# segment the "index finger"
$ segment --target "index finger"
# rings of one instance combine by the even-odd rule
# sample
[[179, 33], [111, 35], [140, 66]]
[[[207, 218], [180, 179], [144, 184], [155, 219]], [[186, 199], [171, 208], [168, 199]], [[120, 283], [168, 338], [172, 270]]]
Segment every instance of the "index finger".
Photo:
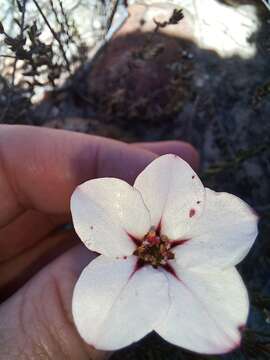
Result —
[[52, 214], [61, 214], [69, 211], [69, 203], [71, 194], [77, 185], [91, 178], [107, 176], [118, 177], [132, 183], [136, 176], [155, 156], [152, 152], [130, 146], [118, 141], [61, 130], [55, 130], [26, 126], [0, 125], [0, 226], [7, 223], [26, 209], [33, 209]]
[[27, 209], [33, 209], [50, 214], [63, 214], [69, 212], [71, 194], [77, 185], [87, 180], [98, 177], [115, 177], [120, 178], [132, 184], [142, 169], [156, 157], [155, 153], [142, 147], [131, 146], [122, 142], [90, 135], [75, 133], [69, 131], [32, 127], [28, 126], [0, 125], [0, 226], [4, 225]]

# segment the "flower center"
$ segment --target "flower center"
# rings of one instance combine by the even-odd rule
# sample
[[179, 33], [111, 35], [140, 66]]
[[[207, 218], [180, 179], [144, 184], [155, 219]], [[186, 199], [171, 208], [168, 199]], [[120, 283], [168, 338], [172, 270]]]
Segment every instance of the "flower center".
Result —
[[142, 242], [133, 253], [135, 255], [145, 264], [151, 264], [155, 268], [161, 265], [162, 266], [166, 265], [168, 260], [171, 260], [175, 258], [174, 254], [171, 250], [171, 245], [169, 239], [164, 235], [159, 235], [155, 228], [151, 228], [148, 234], [144, 238]]

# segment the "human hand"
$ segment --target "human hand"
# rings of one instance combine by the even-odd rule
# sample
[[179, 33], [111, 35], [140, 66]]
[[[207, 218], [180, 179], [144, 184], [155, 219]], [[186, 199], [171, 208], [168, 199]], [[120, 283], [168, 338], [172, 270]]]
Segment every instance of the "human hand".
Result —
[[190, 145], [182, 142], [167, 142], [136, 144], [130, 145], [109, 139], [63, 131], [20, 126], [0, 125], [0, 300], [0, 360], [17, 359], [102, 359], [106, 357], [105, 353], [97, 351], [83, 342], [76, 331], [73, 323], [71, 311], [71, 300], [74, 285], [81, 271], [96, 255], [81, 245], [72, 228], [64, 225], [71, 222], [69, 201], [72, 193], [77, 185], [92, 178], [111, 176], [120, 178], [132, 183], [141, 170], [157, 156], [167, 153], [175, 153], [190, 163], [195, 169], [198, 165], [198, 155]]

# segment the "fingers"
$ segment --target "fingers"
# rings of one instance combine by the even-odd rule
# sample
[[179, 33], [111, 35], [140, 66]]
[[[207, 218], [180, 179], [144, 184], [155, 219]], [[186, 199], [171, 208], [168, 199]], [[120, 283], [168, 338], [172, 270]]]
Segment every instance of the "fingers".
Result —
[[[71, 194], [77, 185], [91, 178], [109, 176], [120, 178], [132, 183], [141, 170], [157, 156], [151, 151], [147, 150], [145, 143], [138, 146], [131, 146], [118, 141], [88, 135], [53, 129], [37, 128], [25, 126], [15, 126], [1, 125], [0, 133], [0, 226], [6, 224], [26, 208], [32, 208], [49, 214], [61, 214], [69, 212], [69, 203]], [[167, 153], [166, 146], [156, 145], [151, 148]], [[188, 151], [186, 146], [182, 146], [183, 156], [187, 156]], [[179, 145], [169, 144], [179, 151]]]
[[64, 230], [62, 231], [56, 231], [50, 235], [42, 239], [37, 239], [35, 246], [28, 248], [20, 254], [15, 255], [8, 260], [0, 263], [0, 303], [9, 297], [36, 273], [59, 255], [66, 251], [79, 242], [75, 233], [73, 230]]
[[170, 153], [174, 154], [179, 156], [186, 161], [192, 166], [194, 170], [198, 170], [199, 166], [199, 155], [195, 148], [189, 143], [182, 141], [163, 141], [159, 142], [151, 142], [133, 143], [134, 146], [140, 147], [153, 152], [158, 155], [162, 155]]
[[[0, 265], [1, 278], [0, 285], [5, 296], [14, 290], [40, 268], [35, 265], [38, 263], [44, 265], [54, 256], [61, 252], [66, 243], [65, 237], [56, 237], [62, 241], [54, 241], [51, 234], [58, 225], [68, 221], [69, 203], [70, 196], [75, 187], [80, 183], [91, 178], [101, 176], [116, 176], [132, 182], [139, 172], [156, 156], [153, 152], [161, 155], [168, 152], [172, 152], [187, 159], [189, 152], [195, 151], [188, 144], [177, 142], [164, 142], [149, 144], [145, 143], [132, 146], [116, 141], [62, 131], [49, 130], [19, 126], [0, 126], [0, 222], [3, 226], [0, 230], [0, 240], [1, 244]], [[190, 163], [194, 162], [196, 154], [190, 156]], [[25, 208], [40, 209], [24, 211]]]
[[24, 358], [35, 359], [44, 358], [62, 360], [71, 359], [86, 360], [90, 358], [94, 360], [100, 360], [105, 358], [106, 354], [95, 350], [91, 347], [85, 344], [79, 336], [74, 326], [71, 311], [71, 302], [74, 285], [81, 271], [95, 255], [82, 246], [79, 246], [69, 251], [49, 265], [0, 307], [0, 359], [17, 359], [19, 354], [23, 351]]
[[[16, 218], [12, 223], [7, 226], [0, 229], [1, 248], [0, 257], [0, 264], [21, 253], [34, 246], [36, 242], [41, 240], [54, 230], [56, 226], [55, 222], [50, 219], [49, 216], [37, 211], [32, 210], [28, 210]], [[12, 246], [10, 246], [10, 239], [12, 239]]]
[[[196, 155], [191, 155], [193, 149], [188, 150], [188, 146], [177, 142], [157, 143], [151, 145], [143, 144], [132, 146], [116, 141], [92, 136], [63, 131], [19, 126], [7, 126], [1, 125], [0, 131], [0, 226], [6, 225], [14, 218], [27, 209], [33, 209], [50, 214], [63, 214], [69, 212], [69, 200], [72, 192], [77, 185], [91, 178], [107, 176], [119, 177], [131, 183], [142, 169], [155, 158], [154, 151], [158, 154], [173, 152], [187, 160], [196, 167]], [[74, 328], [71, 315], [71, 298], [74, 285], [79, 273], [89, 260], [90, 251], [73, 249], [48, 266], [0, 307], [0, 358], [15, 358], [18, 351], [23, 348], [25, 356], [36, 358], [42, 356], [66, 360], [68, 353], [70, 358], [88, 359], [90, 354], [94, 360], [104, 356], [82, 343]], [[48, 243], [40, 242], [40, 246], [32, 250], [27, 256], [27, 263], [22, 252], [14, 267], [14, 272], [4, 277], [12, 276], [10, 284], [27, 264], [31, 264], [47, 251]], [[36, 219], [39, 227], [50, 228], [51, 224], [39, 224], [40, 219]], [[55, 249], [55, 240], [52, 236], [51, 246]], [[19, 226], [22, 232], [27, 230], [23, 226]], [[57, 237], [61, 245], [63, 239]]]
[[154, 154], [144, 149], [139, 149], [117, 141], [81, 134], [58, 130], [20, 126], [7, 126], [1, 125], [0, 132], [0, 226], [6, 223], [19, 214], [26, 208], [33, 208], [40, 211], [53, 214], [65, 213], [69, 211], [69, 203], [71, 194], [77, 185], [91, 178], [108, 176], [119, 177], [129, 182], [133, 182], [138, 173], [150, 162], [155, 158]]

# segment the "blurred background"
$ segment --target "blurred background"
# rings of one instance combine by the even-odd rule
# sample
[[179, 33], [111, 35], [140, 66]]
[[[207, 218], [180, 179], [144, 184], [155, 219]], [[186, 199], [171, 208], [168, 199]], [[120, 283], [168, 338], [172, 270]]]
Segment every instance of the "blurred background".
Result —
[[0, 123], [21, 124], [59, 128], [110, 137], [128, 142], [179, 139], [190, 142], [199, 149], [202, 161], [201, 176], [205, 185], [219, 191], [227, 191], [235, 194], [247, 201], [260, 216], [260, 235], [252, 251], [239, 268], [249, 290], [252, 306], [250, 318], [241, 349], [226, 356], [201, 356], [187, 352], [165, 343], [157, 335], [152, 334], [136, 344], [113, 355], [112, 359], [184, 359], [270, 359], [270, 105], [270, 12], [261, 0], [143, 0], [137, 1], [107, 0], [0, 0]]

